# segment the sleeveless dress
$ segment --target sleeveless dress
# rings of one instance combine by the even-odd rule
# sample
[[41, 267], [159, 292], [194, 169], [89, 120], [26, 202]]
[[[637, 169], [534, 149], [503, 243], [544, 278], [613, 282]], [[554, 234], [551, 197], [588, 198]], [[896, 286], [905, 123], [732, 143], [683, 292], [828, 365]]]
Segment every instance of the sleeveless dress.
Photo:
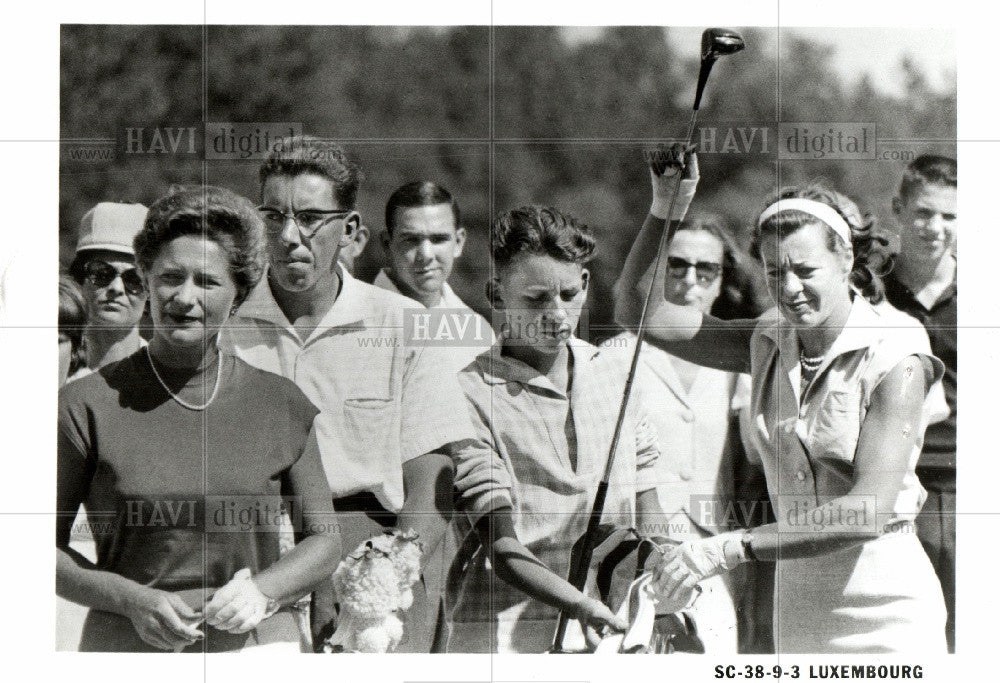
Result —
[[[849, 493], [853, 485], [854, 458], [861, 430], [874, 390], [899, 362], [911, 355], [925, 356], [933, 363], [935, 384], [944, 372], [941, 362], [932, 356], [926, 333], [917, 321], [888, 307], [876, 307], [856, 295], [846, 324], [804, 395], [800, 395], [799, 345], [794, 329], [783, 323], [776, 309], [762, 315], [751, 339], [752, 391], [748, 440], [762, 457], [770, 496], [779, 524], [805, 510], [810, 510]], [[774, 610], [775, 646], [778, 653], [814, 653], [945, 652], [945, 611], [941, 590], [931, 565], [914, 532], [913, 521], [926, 497], [914, 470], [922, 445], [916, 442], [905, 471], [885, 474], [901, 478], [891, 520], [875, 519], [875, 511], [853, 521], [859, 525], [880, 525], [886, 532], [872, 541], [809, 558], [778, 560]], [[926, 400], [921, 434], [934, 407], [932, 397]], [[825, 524], [820, 515], [814, 523]]]

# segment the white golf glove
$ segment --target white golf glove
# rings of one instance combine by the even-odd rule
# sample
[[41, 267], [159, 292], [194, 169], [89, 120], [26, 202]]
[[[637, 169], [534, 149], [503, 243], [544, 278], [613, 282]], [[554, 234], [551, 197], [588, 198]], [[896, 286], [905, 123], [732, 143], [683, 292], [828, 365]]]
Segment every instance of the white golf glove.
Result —
[[[694, 198], [699, 178], [697, 156], [692, 146], [686, 149], [678, 142], [669, 149], [659, 148], [649, 155], [650, 174], [653, 192], [653, 197], [650, 213], [658, 218], [673, 221], [683, 220]], [[668, 212], [678, 172], [683, 174], [680, 180], [677, 198], [668, 218]]]
[[724, 533], [702, 539], [687, 541], [676, 547], [672, 552], [665, 554], [653, 572], [652, 588], [661, 599], [666, 600], [673, 596], [679, 596], [693, 589], [702, 580], [731, 570], [741, 563], [748, 561], [743, 545], [743, 531]]

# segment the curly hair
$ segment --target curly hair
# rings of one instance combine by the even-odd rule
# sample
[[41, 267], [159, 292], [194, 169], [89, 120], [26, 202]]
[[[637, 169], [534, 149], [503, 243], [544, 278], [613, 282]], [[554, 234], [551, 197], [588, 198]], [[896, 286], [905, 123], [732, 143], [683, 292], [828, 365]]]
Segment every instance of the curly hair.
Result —
[[596, 242], [588, 227], [554, 208], [538, 206], [524, 206], [500, 214], [493, 220], [491, 235], [491, 254], [495, 267], [500, 268], [507, 266], [517, 254], [524, 252], [551, 256], [558, 260], [582, 265], [592, 258], [596, 249]]
[[743, 255], [729, 231], [725, 228], [723, 218], [714, 214], [703, 213], [691, 215], [678, 225], [676, 233], [683, 231], [707, 232], [720, 242], [723, 250], [722, 277], [719, 295], [713, 304], [710, 314], [721, 319], [749, 319], [757, 317], [766, 307], [762, 299], [761, 278], [756, 274], [747, 257]]
[[280, 175], [292, 177], [304, 174], [315, 174], [330, 180], [333, 185], [334, 197], [341, 209], [351, 210], [355, 208], [358, 189], [363, 179], [363, 174], [359, 166], [349, 160], [343, 149], [336, 145], [311, 136], [295, 136], [273, 147], [259, 169], [259, 176], [261, 187], [271, 176]]
[[[856, 203], [845, 195], [815, 182], [803, 187], [784, 187], [767, 202], [767, 207], [780, 199], [803, 198], [825, 203], [835, 210], [846, 222], [850, 228], [853, 260], [849, 281], [853, 289], [873, 304], [879, 304], [884, 298], [884, 289], [882, 279], [892, 268], [893, 262], [888, 239], [875, 231], [875, 218], [869, 214], [862, 213]], [[752, 250], [761, 259], [761, 238], [765, 235], [788, 235], [809, 224], [820, 222], [814, 215], [802, 211], [790, 210], [773, 215], [755, 229]], [[829, 229], [827, 233], [827, 247], [834, 253], [843, 254], [847, 248], [833, 230]]]
[[225, 188], [200, 186], [173, 186], [169, 193], [151, 206], [143, 227], [134, 240], [137, 266], [147, 274], [163, 246], [179, 237], [187, 235], [201, 236], [219, 244], [229, 256], [229, 271], [237, 290], [234, 306], [241, 304], [263, 275], [265, 264], [264, 225], [254, 205], [247, 199]]

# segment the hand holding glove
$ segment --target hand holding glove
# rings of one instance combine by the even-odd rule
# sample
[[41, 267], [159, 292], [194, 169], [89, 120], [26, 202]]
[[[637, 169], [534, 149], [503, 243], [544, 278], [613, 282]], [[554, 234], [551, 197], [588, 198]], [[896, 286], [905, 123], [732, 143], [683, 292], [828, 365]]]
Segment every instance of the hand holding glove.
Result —
[[686, 541], [668, 553], [664, 555], [653, 573], [653, 588], [659, 600], [675, 602], [691, 592], [700, 581], [733, 569], [739, 564], [748, 560], [743, 544], [743, 532], [726, 532], [708, 538]]
[[[653, 195], [650, 213], [658, 218], [673, 221], [681, 221], [687, 213], [695, 194], [699, 178], [698, 164], [694, 146], [684, 147], [681, 143], [676, 143], [668, 149], [662, 146], [648, 154]], [[678, 173], [682, 174], [679, 180], [680, 185], [672, 212], [668, 217], [670, 202], [673, 195], [675, 179]]]
[[281, 606], [261, 592], [253, 580], [249, 568], [243, 568], [237, 572], [229, 582], [213, 594], [212, 598], [205, 608], [205, 620], [207, 624], [221, 630], [236, 634], [244, 633], [254, 628], [262, 621], [273, 614]]

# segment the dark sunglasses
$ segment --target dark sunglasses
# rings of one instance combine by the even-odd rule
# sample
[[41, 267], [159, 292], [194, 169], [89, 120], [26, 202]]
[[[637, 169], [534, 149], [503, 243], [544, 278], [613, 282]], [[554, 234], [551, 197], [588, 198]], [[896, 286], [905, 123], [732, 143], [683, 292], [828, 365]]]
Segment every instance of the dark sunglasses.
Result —
[[697, 280], [699, 284], [709, 284], [715, 281], [721, 275], [722, 269], [722, 264], [711, 262], [702, 262], [692, 263], [682, 258], [676, 257], [667, 257], [668, 273], [672, 278], [681, 279], [685, 277], [690, 268], [694, 268]]
[[106, 262], [93, 260], [87, 263], [84, 268], [85, 281], [99, 288], [106, 287], [118, 277], [121, 277], [123, 286], [126, 292], [134, 296], [141, 294], [146, 290], [137, 269], [131, 268], [120, 272], [114, 267]]

